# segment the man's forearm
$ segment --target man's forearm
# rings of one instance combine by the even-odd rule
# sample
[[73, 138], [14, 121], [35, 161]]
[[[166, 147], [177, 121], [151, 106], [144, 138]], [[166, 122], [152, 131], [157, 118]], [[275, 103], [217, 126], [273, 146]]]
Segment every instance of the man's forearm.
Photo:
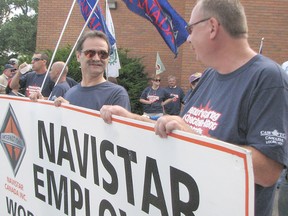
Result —
[[20, 78], [21, 74], [19, 70], [17, 72], [12, 79], [10, 84], [10, 88], [16, 88], [19, 83]]
[[251, 150], [252, 154], [252, 159], [254, 175], [254, 179], [255, 183], [264, 187], [269, 187], [276, 183], [284, 167], [283, 165], [271, 159], [256, 149], [252, 147], [248, 146], [244, 146], [244, 148]]

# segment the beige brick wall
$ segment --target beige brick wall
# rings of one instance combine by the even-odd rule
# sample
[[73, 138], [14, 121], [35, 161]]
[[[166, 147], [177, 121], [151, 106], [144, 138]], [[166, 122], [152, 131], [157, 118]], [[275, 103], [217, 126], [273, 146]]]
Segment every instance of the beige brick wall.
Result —
[[[178, 57], [174, 60], [174, 55], [167, 46], [151, 23], [137, 15], [129, 11], [124, 3], [120, 0], [116, 0], [118, 4], [117, 10], [111, 10], [113, 20], [116, 33], [117, 47], [129, 49], [131, 56], [143, 57], [142, 61], [146, 68], [146, 72], [153, 74], [155, 71], [155, 63], [157, 50], [167, 70], [162, 76], [162, 86], [167, 84], [165, 81], [168, 75], [173, 74], [177, 76], [179, 85], [181, 85], [185, 91], [188, 89], [188, 78], [190, 74], [198, 71], [202, 71], [205, 67], [200, 63], [195, 60], [195, 56], [187, 44], [183, 44], [180, 48]], [[288, 41], [287, 43], [288, 31], [287, 23], [288, 17], [288, 0], [242, 0], [247, 16], [249, 28], [249, 41], [251, 46], [254, 50], [258, 51], [262, 36], [265, 38], [264, 45], [263, 54], [271, 58], [280, 64], [288, 60]], [[71, 0], [50, 0], [48, 1], [39, 1], [39, 13], [37, 39], [37, 49], [54, 49], [56, 45], [73, 1]], [[76, 3], [62, 40], [60, 46], [68, 44], [74, 45], [75, 42], [84, 24], [84, 22], [78, 4]], [[188, 21], [190, 17], [191, 10], [194, 4], [195, 0], [169, 0], [169, 2], [184, 19]], [[101, 5], [104, 6], [103, 0], [101, 0]]]

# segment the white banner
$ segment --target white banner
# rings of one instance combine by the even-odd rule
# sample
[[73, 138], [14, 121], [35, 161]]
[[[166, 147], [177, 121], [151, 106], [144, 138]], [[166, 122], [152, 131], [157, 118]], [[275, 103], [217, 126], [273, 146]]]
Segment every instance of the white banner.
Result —
[[153, 125], [120, 117], [115, 117], [111, 125], [106, 124], [99, 116], [98, 112], [70, 105], [64, 105], [57, 108], [49, 101], [33, 102], [25, 98], [4, 96], [0, 96], [0, 126], [1, 130], [0, 167], [0, 215], [39, 216], [63, 215], [80, 216], [139, 216], [156, 215], [235, 216], [254, 216], [254, 187], [251, 156], [250, 152], [237, 146], [212, 139], [177, 131], [166, 139], [162, 139], [154, 134]]

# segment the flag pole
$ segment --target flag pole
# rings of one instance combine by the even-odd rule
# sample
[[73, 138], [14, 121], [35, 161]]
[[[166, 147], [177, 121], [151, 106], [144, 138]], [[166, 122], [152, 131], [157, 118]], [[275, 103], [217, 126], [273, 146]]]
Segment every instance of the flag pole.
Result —
[[[75, 43], [71, 50], [71, 51], [66, 61], [64, 66], [63, 67], [61, 72], [55, 84], [56, 85], [60, 79], [61, 75], [62, 77], [63, 72], [69, 61], [72, 55], [73, 54], [77, 44], [81, 36], [85, 30], [85, 29], [89, 22], [93, 14], [93, 13], [95, 10], [99, 1], [100, 0], [97, 0], [95, 3], [95, 4], [92, 10], [91, 11], [91, 12], [84, 25]], [[51, 92], [49, 96], [48, 99], [49, 100], [51, 96]]]
[[[105, 72], [106, 80], [108, 80], [108, 67], [109, 61], [107, 65], [106, 64]], [[106, 23], [107, 21], [107, 5], [108, 7], [107, 3], [108, 5], [107, 0], [105, 2], [105, 11], [106, 15], [105, 13], [106, 17]], [[111, 48], [112, 50], [112, 47]]]
[[259, 49], [259, 54], [262, 54], [263, 44], [264, 40], [264, 36], [261, 40], [261, 41]]
[[[40, 91], [41, 93], [43, 88], [48, 75], [54, 59], [59, 46], [63, 36], [65, 30], [67, 26], [69, 20], [71, 16], [74, 6], [76, 2], [76, 0], [74, 0], [72, 4], [69, 12], [63, 27], [62, 31], [58, 40], [52, 56], [48, 67], [47, 72], [41, 86]], [[58, 83], [56, 82], [54, 86]]]

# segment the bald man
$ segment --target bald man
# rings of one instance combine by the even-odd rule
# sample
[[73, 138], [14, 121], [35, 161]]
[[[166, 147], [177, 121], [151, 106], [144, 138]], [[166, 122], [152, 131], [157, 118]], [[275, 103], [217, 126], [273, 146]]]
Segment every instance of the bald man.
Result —
[[68, 71], [68, 66], [66, 66], [64, 70], [63, 70], [65, 63], [61, 61], [54, 62], [49, 73], [49, 78], [56, 84], [53, 88], [49, 97], [43, 97], [43, 96], [40, 91], [34, 92], [30, 94], [29, 98], [34, 101], [37, 101], [37, 99], [46, 99], [54, 101], [57, 97], [62, 96], [70, 89], [70, 87], [66, 79]]
[[[64, 70], [63, 69], [66, 63], [60, 61], [53, 63], [53, 64], [49, 73], [50, 78], [53, 82], [57, 83], [54, 87], [49, 98], [47, 99], [52, 100], [60, 96], [64, 96], [64, 95], [68, 90], [70, 87], [66, 79], [68, 71], [68, 66], [66, 66]], [[61, 71], [63, 70], [63, 72]], [[62, 75], [61, 73], [62, 72]]]

